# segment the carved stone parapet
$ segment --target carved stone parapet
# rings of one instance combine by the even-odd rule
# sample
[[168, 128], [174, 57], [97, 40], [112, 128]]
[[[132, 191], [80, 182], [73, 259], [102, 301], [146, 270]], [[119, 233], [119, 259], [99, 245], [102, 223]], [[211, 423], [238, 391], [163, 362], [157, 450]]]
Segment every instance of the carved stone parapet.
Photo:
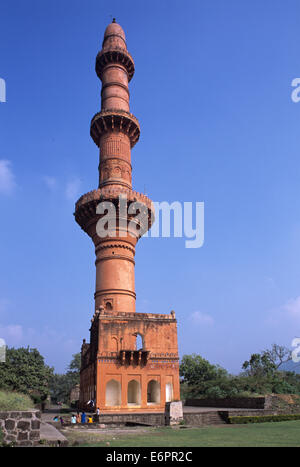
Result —
[[140, 135], [140, 126], [138, 121], [134, 115], [124, 110], [118, 109], [106, 109], [108, 110], [103, 110], [95, 115], [91, 121], [90, 134], [93, 140], [98, 147], [100, 147], [100, 138], [102, 134], [115, 131], [121, 131], [129, 137], [130, 141], [131, 149], [139, 139]]
[[106, 50], [101, 50], [98, 54], [96, 58], [96, 65], [95, 69], [96, 69], [97, 76], [101, 79], [103, 70], [107, 65], [111, 64], [118, 64], [125, 68], [127, 72], [128, 76], [128, 82], [132, 79], [135, 70], [134, 61], [131, 55], [126, 49], [114, 46], [114, 48], [110, 48]]
[[150, 351], [146, 350], [134, 350], [136, 351], [128, 350], [120, 350], [119, 355], [119, 359], [122, 365], [146, 365], [150, 357]]
[[[148, 197], [141, 193], [128, 189], [125, 187], [114, 189], [110, 187], [103, 187], [103, 188], [92, 191], [82, 196], [77, 202], [75, 208], [75, 213], [74, 213], [76, 222], [85, 230], [90, 222], [94, 222], [101, 217], [96, 211], [98, 204], [103, 201], [110, 201], [114, 204], [116, 208], [117, 221], [118, 223], [120, 196], [123, 196], [127, 203], [127, 208], [131, 203], [136, 202], [140, 204], [138, 206], [141, 213], [142, 224], [140, 225], [139, 236], [141, 236], [150, 228], [154, 221], [155, 215], [153, 202]], [[135, 219], [135, 214], [127, 214], [127, 218], [128, 222]]]

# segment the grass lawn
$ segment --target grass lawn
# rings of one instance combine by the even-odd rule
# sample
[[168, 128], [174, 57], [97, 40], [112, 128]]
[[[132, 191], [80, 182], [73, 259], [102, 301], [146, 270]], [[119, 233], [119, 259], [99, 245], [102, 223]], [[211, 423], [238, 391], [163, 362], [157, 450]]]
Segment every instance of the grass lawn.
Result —
[[[84, 446], [88, 447], [95, 446], [99, 447], [103, 446], [118, 447], [228, 447], [293, 447], [300, 447], [300, 421], [288, 421], [286, 422], [279, 422], [245, 425], [220, 426], [178, 429], [173, 429], [169, 427], [155, 428], [149, 428], [149, 431], [139, 434], [118, 435], [112, 434], [103, 435], [94, 433], [86, 434], [90, 438], [85, 440], [81, 432], [77, 434], [80, 446]], [[71, 437], [70, 441], [75, 442], [75, 432]]]

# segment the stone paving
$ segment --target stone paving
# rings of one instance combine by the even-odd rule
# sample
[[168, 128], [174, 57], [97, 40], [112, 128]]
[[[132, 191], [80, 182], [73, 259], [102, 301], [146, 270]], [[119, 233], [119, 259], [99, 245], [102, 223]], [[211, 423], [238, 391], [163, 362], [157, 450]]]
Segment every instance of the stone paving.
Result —
[[[41, 439], [46, 441], [47, 444], [65, 446], [69, 444], [67, 438], [72, 432], [83, 433], [92, 432], [95, 434], [109, 435], [131, 434], [146, 431], [151, 427], [133, 426], [123, 426], [118, 423], [108, 423], [103, 421], [100, 425], [96, 424], [76, 425], [70, 426], [69, 423], [72, 413], [75, 415], [76, 411], [60, 414], [60, 406], [53, 406], [51, 409], [43, 413], [41, 417]], [[215, 424], [226, 423], [219, 417], [219, 412], [240, 412], [242, 409], [228, 408], [205, 407], [183, 406], [183, 415], [187, 415], [185, 420], [187, 425], [200, 426], [211, 424]], [[68, 424], [62, 428], [59, 422], [54, 423], [53, 419], [56, 415], [59, 416], [61, 415]], [[258, 412], [257, 410], [249, 409], [242, 412]], [[139, 414], [135, 412], [136, 417], [146, 415], [142, 412]], [[116, 415], [123, 415], [119, 411]]]
[[42, 440], [46, 440], [48, 445], [49, 444], [62, 445], [67, 445], [67, 441], [66, 437], [62, 435], [62, 433], [53, 426], [48, 423], [42, 421], [41, 423], [40, 430], [40, 439]]
[[65, 436], [51, 423], [55, 415], [60, 415], [60, 406], [52, 406], [51, 409], [41, 414], [41, 418], [40, 433], [40, 439], [46, 441], [47, 444], [59, 446], [67, 446], [68, 442]]

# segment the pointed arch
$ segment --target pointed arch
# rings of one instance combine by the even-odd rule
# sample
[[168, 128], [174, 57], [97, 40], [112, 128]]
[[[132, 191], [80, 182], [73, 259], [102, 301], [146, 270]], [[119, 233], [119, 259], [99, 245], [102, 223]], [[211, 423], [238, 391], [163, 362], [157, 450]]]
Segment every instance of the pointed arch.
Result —
[[173, 399], [173, 384], [170, 382], [169, 381], [166, 385], [166, 402], [171, 402]]
[[150, 380], [147, 387], [147, 403], [150, 404], [159, 404], [160, 402], [160, 386], [159, 382], [155, 380]]
[[114, 379], [112, 379], [107, 382], [106, 386], [105, 401], [105, 405], [108, 406], [120, 406], [121, 404], [121, 386], [120, 382], [119, 382]]
[[144, 339], [143, 335], [139, 333], [136, 333], [134, 334], [136, 338], [135, 341], [135, 350], [143, 350], [144, 348]]
[[140, 405], [141, 403], [141, 387], [140, 383], [136, 380], [132, 380], [128, 382], [127, 399], [128, 405]]

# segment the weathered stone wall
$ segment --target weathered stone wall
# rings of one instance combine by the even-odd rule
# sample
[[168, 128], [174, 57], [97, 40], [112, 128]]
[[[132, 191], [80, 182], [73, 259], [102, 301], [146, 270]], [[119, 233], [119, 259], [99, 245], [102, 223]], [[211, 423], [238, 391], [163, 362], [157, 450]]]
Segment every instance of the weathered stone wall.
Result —
[[37, 410], [32, 410], [30, 411], [6, 411], [0, 412], [0, 428], [4, 436], [4, 443], [6, 444], [13, 443], [18, 446], [33, 446], [39, 443], [40, 439], [40, 421], [41, 413]]
[[165, 421], [166, 425], [175, 425], [180, 424], [183, 420], [183, 412], [182, 401], [176, 401], [172, 402], [167, 402], [165, 408]]
[[265, 397], [265, 409], [270, 410], [275, 410], [280, 413], [300, 413], [300, 399], [299, 395], [285, 394], [270, 394]]
[[276, 411], [268, 410], [264, 410], [243, 409], [239, 410], [229, 410], [219, 411], [215, 410], [209, 411], [184, 413], [184, 422], [186, 425], [197, 426], [216, 425], [229, 423], [228, 418], [234, 416], [258, 416], [276, 414]]
[[129, 414], [112, 414], [108, 415], [104, 414], [99, 416], [99, 422], [105, 424], [118, 424], [135, 423], [143, 425], [156, 426], [161, 426], [165, 424], [165, 413], [134, 413]]
[[71, 389], [70, 394], [70, 401], [74, 403], [74, 402], [79, 401], [80, 395], [80, 384], [77, 384]]
[[217, 411], [210, 411], [208, 412], [201, 412], [185, 413], [183, 414], [184, 420], [185, 425], [198, 426], [215, 425], [228, 423], [226, 421], [226, 416], [223, 417], [221, 413]]
[[267, 394], [269, 395], [258, 397], [241, 397], [218, 399], [211, 398], [197, 399], [187, 399], [185, 402], [185, 406], [203, 407], [220, 408], [229, 408], [263, 410], [270, 410], [288, 413], [300, 413], [300, 398], [298, 395], [282, 394]]

